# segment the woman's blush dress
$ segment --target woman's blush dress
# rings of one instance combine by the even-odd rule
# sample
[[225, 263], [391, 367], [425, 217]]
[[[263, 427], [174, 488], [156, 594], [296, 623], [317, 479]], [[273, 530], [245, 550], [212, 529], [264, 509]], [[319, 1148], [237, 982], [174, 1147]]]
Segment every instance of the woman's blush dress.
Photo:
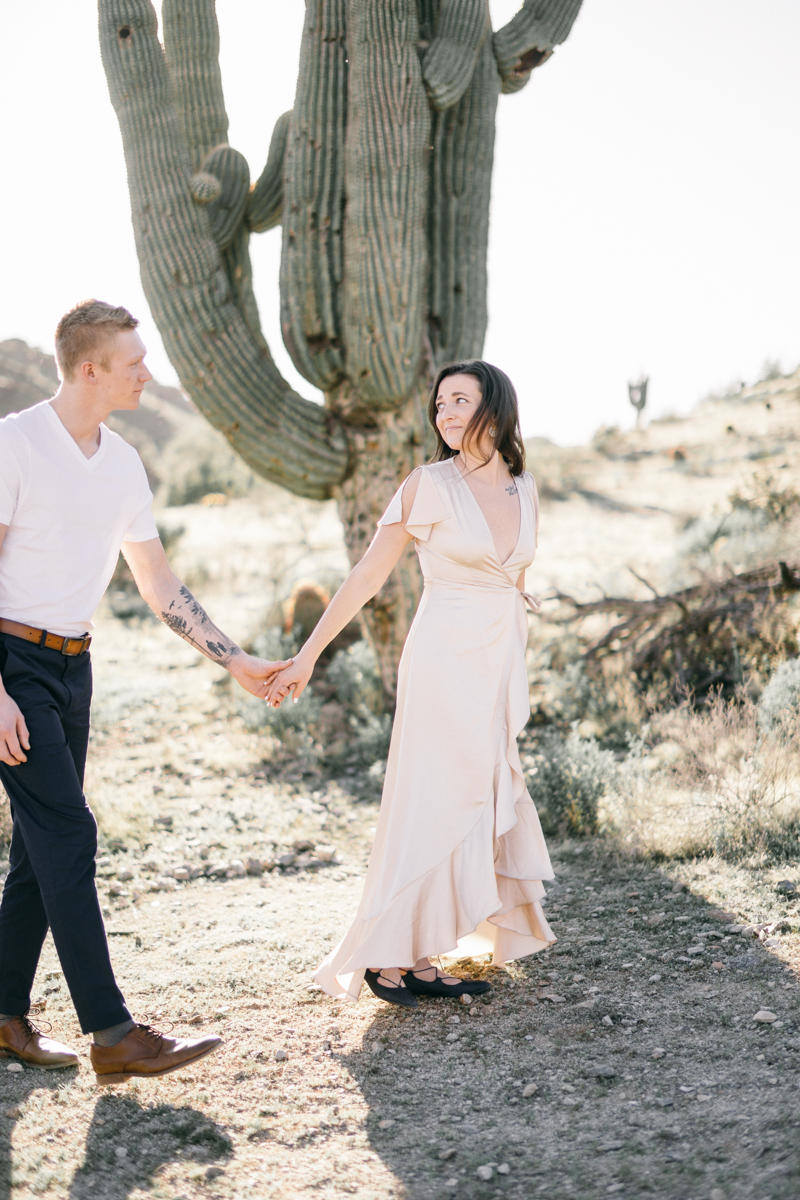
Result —
[[[397, 705], [376, 834], [356, 921], [313, 976], [325, 991], [341, 1000], [358, 1000], [366, 967], [412, 967], [420, 958], [442, 954], [473, 955], [492, 951], [494, 964], [539, 952], [555, 940], [542, 912], [543, 883], [554, 876], [536, 810], [525, 786], [516, 741], [530, 714], [525, 657], [527, 638], [526, 600], [515, 585], [520, 573], [534, 561], [539, 502], [533, 477], [527, 473], [517, 478], [521, 520], [517, 545], [508, 559], [501, 563], [482, 510], [453, 459], [421, 468], [418, 488], [406, 527], [415, 540], [424, 579], [424, 591], [400, 660]], [[385, 525], [402, 521], [402, 486], [379, 523]]]

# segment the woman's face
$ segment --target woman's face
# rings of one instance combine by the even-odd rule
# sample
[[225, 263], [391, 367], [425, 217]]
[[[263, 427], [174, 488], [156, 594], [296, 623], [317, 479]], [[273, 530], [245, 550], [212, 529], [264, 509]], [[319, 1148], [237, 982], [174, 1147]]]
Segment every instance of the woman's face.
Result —
[[452, 449], [457, 451], [461, 450], [464, 434], [481, 403], [482, 393], [478, 380], [471, 375], [463, 374], [456, 374], [447, 377], [441, 382], [436, 400], [436, 425], [445, 443]]

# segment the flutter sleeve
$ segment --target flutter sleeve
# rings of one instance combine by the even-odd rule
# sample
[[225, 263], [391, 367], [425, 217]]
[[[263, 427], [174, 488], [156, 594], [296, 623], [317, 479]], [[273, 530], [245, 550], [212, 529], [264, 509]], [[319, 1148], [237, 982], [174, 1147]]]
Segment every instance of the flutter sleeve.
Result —
[[[441, 499], [430, 471], [424, 467], [419, 468], [419, 481], [417, 490], [405, 528], [416, 540], [427, 541], [430, 537], [433, 525], [450, 517], [450, 511]], [[408, 479], [406, 479], [395, 494], [378, 524], [380, 526], [401, 523], [403, 518], [403, 492]]]

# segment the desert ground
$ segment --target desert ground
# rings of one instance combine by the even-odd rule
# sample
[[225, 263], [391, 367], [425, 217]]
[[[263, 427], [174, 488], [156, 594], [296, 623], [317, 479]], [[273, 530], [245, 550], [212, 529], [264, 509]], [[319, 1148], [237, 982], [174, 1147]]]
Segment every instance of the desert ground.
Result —
[[[114, 584], [98, 618], [93, 653], [97, 697], [87, 795], [100, 824], [99, 882], [115, 969], [136, 1017], [181, 1034], [220, 1033], [223, 1049], [195, 1067], [152, 1082], [97, 1086], [52, 945], [46, 945], [35, 987], [36, 1020], [82, 1051], [80, 1069], [47, 1073], [0, 1061], [0, 1196], [105, 1200], [336, 1197], [477, 1200], [493, 1197], [591, 1200], [609, 1195], [674, 1200], [795, 1200], [800, 1193], [800, 909], [797, 861], [729, 863], [713, 856], [656, 862], [637, 856], [609, 831], [595, 838], [553, 839], [547, 911], [559, 941], [544, 954], [496, 970], [484, 959], [448, 965], [492, 981], [491, 993], [473, 1002], [424, 1001], [410, 1014], [364, 995], [357, 1005], [336, 1003], [313, 985], [312, 969], [345, 931], [358, 902], [377, 812], [380, 763], [293, 759], [226, 676], [139, 609], [128, 591]], [[591, 447], [566, 450], [535, 440], [530, 448], [543, 499], [539, 557], [527, 585], [544, 597], [556, 588], [586, 597], [598, 588], [635, 595], [644, 587], [628, 568], [658, 587], [675, 586], [689, 576], [681, 541], [693, 521], [714, 519], [759, 470], [800, 482], [797, 377], [709, 401], [688, 418], [655, 423], [639, 432], [604, 431]], [[246, 642], [270, 627], [295, 584], [308, 578], [332, 587], [346, 567], [334, 509], [292, 500], [265, 487], [220, 503], [162, 506], [158, 521], [176, 535], [172, 560], [226, 631]], [[726, 543], [744, 557], [755, 552], [742, 538]], [[522, 763], [534, 761], [526, 731]]]

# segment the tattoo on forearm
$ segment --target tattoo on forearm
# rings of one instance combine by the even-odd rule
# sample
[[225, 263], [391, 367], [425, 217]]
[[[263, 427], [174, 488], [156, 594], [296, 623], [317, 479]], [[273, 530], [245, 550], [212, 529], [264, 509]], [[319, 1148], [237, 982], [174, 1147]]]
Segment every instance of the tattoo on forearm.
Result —
[[180, 600], [173, 600], [170, 604], [169, 609], [161, 613], [162, 620], [172, 630], [209, 657], [226, 667], [234, 657], [241, 653], [240, 647], [230, 640], [212, 622], [203, 608], [183, 584], [180, 589]]

